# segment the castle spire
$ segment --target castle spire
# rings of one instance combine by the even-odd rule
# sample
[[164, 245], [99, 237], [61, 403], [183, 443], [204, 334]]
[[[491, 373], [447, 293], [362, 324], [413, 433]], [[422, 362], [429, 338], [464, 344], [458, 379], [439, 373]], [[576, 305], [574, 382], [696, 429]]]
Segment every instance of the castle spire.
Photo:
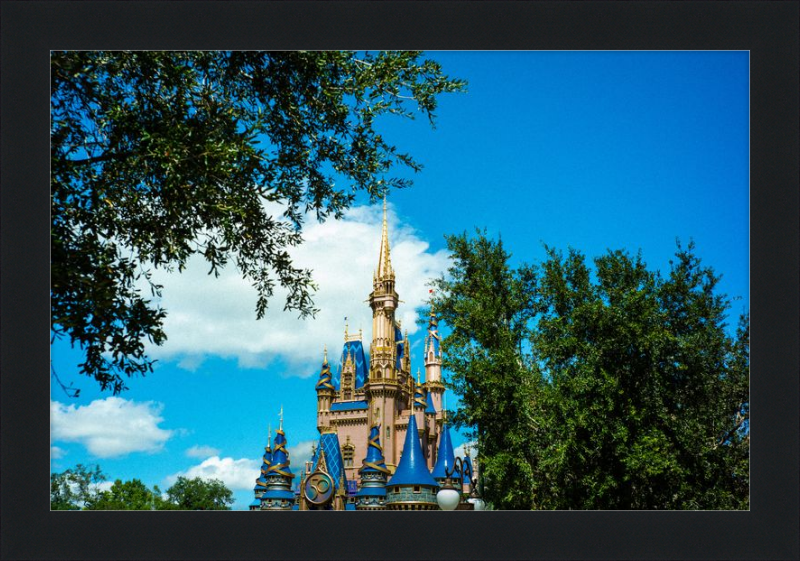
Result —
[[391, 265], [389, 240], [388, 233], [386, 199], [384, 195], [383, 208], [383, 214], [382, 233], [379, 260], [377, 272], [376, 274], [378, 279], [383, 279], [392, 275], [393, 273]]

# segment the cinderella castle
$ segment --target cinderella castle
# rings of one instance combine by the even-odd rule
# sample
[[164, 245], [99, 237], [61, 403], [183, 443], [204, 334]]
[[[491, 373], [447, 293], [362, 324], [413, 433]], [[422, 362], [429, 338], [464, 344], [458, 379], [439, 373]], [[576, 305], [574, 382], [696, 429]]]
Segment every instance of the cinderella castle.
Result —
[[440, 341], [435, 314], [431, 311], [424, 346], [424, 383], [419, 370], [412, 376], [408, 334], [403, 334], [395, 316], [400, 301], [395, 288], [395, 274], [392, 267], [386, 213], [386, 203], [384, 199], [382, 234], [377, 268], [373, 276], [373, 288], [368, 300], [373, 313], [372, 334], [368, 356], [365, 351], [361, 332], [350, 336], [345, 329], [344, 345], [335, 372], [331, 368], [326, 349], [315, 388], [317, 399], [317, 426], [320, 436], [311, 459], [305, 463], [299, 477], [292, 473], [282, 421], [272, 443], [268, 441], [250, 510], [438, 510], [436, 495], [448, 469], [452, 470], [454, 455], [445, 413], [442, 406], [445, 387], [442, 381]]

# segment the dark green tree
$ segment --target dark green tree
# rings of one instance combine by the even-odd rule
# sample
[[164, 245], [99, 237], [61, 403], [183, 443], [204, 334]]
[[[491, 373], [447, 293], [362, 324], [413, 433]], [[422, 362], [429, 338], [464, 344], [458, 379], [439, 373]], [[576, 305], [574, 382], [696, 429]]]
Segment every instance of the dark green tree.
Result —
[[[462, 236], [447, 240], [456, 263], [449, 280], [440, 279], [436, 304], [453, 333], [444, 340], [445, 366], [452, 372], [455, 390], [464, 396], [463, 422], [478, 425], [479, 449], [486, 476], [486, 496], [500, 508], [525, 508], [523, 500], [510, 500], [515, 493], [526, 493], [533, 508], [580, 509], [747, 509], [749, 498], [749, 319], [745, 313], [734, 336], [726, 323], [731, 301], [717, 292], [718, 277], [695, 256], [693, 246], [679, 247], [667, 277], [648, 270], [641, 257], [614, 250], [596, 259], [591, 269], [581, 253], [571, 249], [566, 256], [548, 247], [548, 259], [534, 270], [525, 266], [512, 272], [499, 243]], [[484, 334], [488, 329], [503, 334], [503, 325], [515, 326], [514, 320], [501, 317], [500, 302], [522, 302], [515, 310], [519, 320], [515, 370], [511, 365], [511, 345], [496, 345]], [[516, 278], [523, 297], [510, 298]], [[475, 369], [469, 362], [476, 355], [482, 360]], [[495, 247], [491, 258], [481, 247]], [[494, 278], [491, 285], [473, 279]], [[491, 273], [505, 267], [505, 275]]]
[[155, 510], [160, 502], [160, 492], [157, 486], [152, 490], [147, 488], [138, 478], [124, 482], [117, 479], [109, 490], [101, 492], [91, 503], [87, 505], [87, 509], [96, 510]]
[[[167, 338], [161, 326], [166, 312], [151, 301], [162, 288], [149, 280], [152, 267], [182, 270], [192, 254], [205, 257], [213, 274], [231, 261], [257, 290], [256, 315], [261, 319], [277, 284], [288, 292], [284, 307], [304, 317], [314, 313], [312, 272], [295, 267], [288, 250], [301, 242], [304, 215], [339, 218], [361, 190], [375, 198], [390, 189], [407, 186], [411, 181], [395, 169], [420, 170], [420, 165], [381, 136], [378, 123], [385, 114], [412, 118], [419, 112], [433, 122], [439, 94], [464, 90], [464, 82], [448, 78], [435, 61], [424, 59], [419, 52], [382, 52], [377, 54], [346, 52], [80, 52], [54, 52], [51, 57], [51, 276], [52, 330], [54, 337], [66, 337], [86, 354], [79, 370], [116, 394], [125, 389], [126, 377], [145, 374], [153, 368], [143, 349], [146, 339], [159, 345]], [[148, 282], [152, 294], [142, 294], [139, 282]]]
[[86, 466], [78, 464], [74, 467], [63, 472], [51, 474], [51, 510], [79, 510], [94, 503], [99, 494], [97, 485], [107, 479], [98, 465], [93, 466]]
[[501, 241], [491, 241], [480, 232], [473, 240], [464, 235], [446, 237], [453, 263], [448, 272], [450, 278], [433, 281], [437, 291], [434, 303], [436, 312], [451, 331], [443, 340], [443, 368], [451, 374], [449, 382], [461, 399], [463, 407], [454, 417], [455, 424], [472, 428], [479, 443], [480, 467], [484, 496], [495, 508], [532, 509], [534, 466], [531, 441], [534, 403], [538, 389], [530, 370], [535, 367], [520, 350], [529, 336], [529, 326], [533, 313], [533, 271], [526, 266], [514, 271], [508, 264], [510, 256], [505, 250]]
[[158, 509], [169, 510], [230, 510], [230, 505], [234, 503], [233, 492], [226, 487], [222, 481], [216, 479], [206, 480], [199, 478], [193, 478], [179, 477], [175, 483], [166, 492], [166, 497], [159, 505]]

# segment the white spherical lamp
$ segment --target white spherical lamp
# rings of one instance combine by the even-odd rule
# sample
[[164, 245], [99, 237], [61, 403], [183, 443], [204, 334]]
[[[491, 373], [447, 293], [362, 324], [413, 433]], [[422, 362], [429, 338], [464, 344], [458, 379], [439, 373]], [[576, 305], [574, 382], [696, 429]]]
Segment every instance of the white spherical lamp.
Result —
[[480, 511], [485, 510], [485, 503], [481, 498], [477, 497], [467, 499], [469, 503], [473, 504], [475, 512], [476, 511]]
[[442, 510], [450, 511], [456, 509], [460, 501], [461, 496], [457, 489], [450, 487], [443, 487], [437, 494], [437, 502]]

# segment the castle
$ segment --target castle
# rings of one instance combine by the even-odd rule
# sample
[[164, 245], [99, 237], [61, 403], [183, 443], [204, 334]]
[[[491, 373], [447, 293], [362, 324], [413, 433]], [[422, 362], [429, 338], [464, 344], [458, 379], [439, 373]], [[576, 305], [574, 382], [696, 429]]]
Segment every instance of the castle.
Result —
[[423, 347], [425, 376], [423, 383], [418, 369], [416, 377], [411, 374], [410, 343], [395, 317], [400, 300], [395, 289], [395, 274], [392, 267], [386, 213], [386, 203], [384, 198], [382, 231], [377, 270], [373, 274], [373, 288], [368, 300], [373, 316], [369, 355], [365, 354], [361, 330], [356, 336], [346, 333], [343, 348], [335, 373], [331, 370], [326, 349], [315, 388], [317, 396], [317, 427], [321, 437], [311, 460], [306, 463], [297, 483], [294, 487], [282, 422], [272, 446], [268, 443], [254, 491], [256, 495], [250, 510], [297, 510], [437, 509], [435, 494], [447, 468], [453, 466], [453, 453], [442, 403], [444, 391], [440, 342], [436, 318], [432, 310]]

